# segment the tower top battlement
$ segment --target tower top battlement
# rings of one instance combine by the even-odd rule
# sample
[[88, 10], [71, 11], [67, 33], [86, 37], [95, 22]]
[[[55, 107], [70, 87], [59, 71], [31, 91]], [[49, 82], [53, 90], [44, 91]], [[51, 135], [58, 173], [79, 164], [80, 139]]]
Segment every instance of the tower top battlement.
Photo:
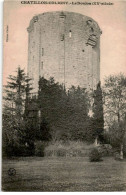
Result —
[[75, 15], [82, 18], [85, 22], [86, 20], [87, 27], [92, 28], [94, 28], [95, 31], [97, 31], [98, 35], [102, 34], [102, 32], [98, 24], [95, 20], [88, 16], [86, 16], [82, 14], [74, 12], [64, 11], [53, 11], [51, 12], [44, 12], [44, 13], [33, 16], [33, 17], [30, 22], [29, 27], [27, 29], [28, 32], [33, 29], [34, 23], [39, 22], [39, 20], [43, 19], [44, 17], [55, 16], [59, 16], [59, 18], [65, 18], [70, 16], [70, 15], [74, 17]]

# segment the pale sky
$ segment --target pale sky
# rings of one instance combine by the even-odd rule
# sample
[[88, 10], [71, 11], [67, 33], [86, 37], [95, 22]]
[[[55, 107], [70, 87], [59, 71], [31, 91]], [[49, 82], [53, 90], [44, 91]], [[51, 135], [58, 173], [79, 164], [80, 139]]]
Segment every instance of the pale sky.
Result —
[[[3, 80], [3, 84], [6, 84], [6, 79], [10, 74], [14, 74], [14, 72], [18, 66], [27, 70], [28, 46], [28, 37], [27, 28], [31, 19], [35, 15], [50, 11], [68, 11], [80, 13], [87, 16], [92, 17], [99, 25], [102, 31], [100, 49], [100, 53], [101, 53], [100, 57], [101, 77], [101, 81], [103, 81], [104, 77], [112, 74], [116, 74], [121, 72], [126, 75], [126, 0], [118, 1], [107, 1], [115, 3], [112, 5], [45, 5], [41, 4], [37, 5], [21, 4], [21, 1], [17, 1], [13, 0], [13, 1], [7, 0], [4, 5], [4, 51]], [[89, 1], [79, 0], [79, 2], [95, 2], [90, 0]], [[6, 42], [7, 32], [7, 25], [8, 27], [8, 42]], [[95, 1], [98, 2], [108, 2], [106, 1]], [[55, 0], [60, 1], [62, 0]]]

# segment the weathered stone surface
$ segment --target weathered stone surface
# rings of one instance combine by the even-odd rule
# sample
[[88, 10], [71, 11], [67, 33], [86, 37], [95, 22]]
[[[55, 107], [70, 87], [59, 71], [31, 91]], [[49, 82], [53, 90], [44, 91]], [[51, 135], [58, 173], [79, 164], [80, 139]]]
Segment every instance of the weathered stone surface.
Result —
[[47, 12], [33, 17], [27, 30], [29, 34], [28, 61], [28, 74], [33, 80], [34, 93], [38, 88], [38, 84], [39, 76], [43, 76], [47, 79], [50, 77], [54, 77], [56, 81], [63, 84], [68, 88], [72, 85], [83, 87], [90, 89], [94, 89], [99, 81], [100, 79], [100, 39], [101, 31], [97, 23], [91, 18], [77, 13], [69, 12]]

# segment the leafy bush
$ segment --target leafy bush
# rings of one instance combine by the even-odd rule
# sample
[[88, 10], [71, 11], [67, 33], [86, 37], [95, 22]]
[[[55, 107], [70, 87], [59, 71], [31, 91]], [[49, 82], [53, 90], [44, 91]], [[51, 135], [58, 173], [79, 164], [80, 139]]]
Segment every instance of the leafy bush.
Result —
[[66, 156], [66, 150], [64, 149], [60, 149], [62, 148], [58, 149], [56, 153], [58, 154], [55, 154], [59, 157], [63, 157]]
[[113, 154], [112, 147], [110, 144], [103, 144], [97, 147], [97, 148], [99, 152], [99, 154], [100, 152], [102, 156], [111, 156]]
[[89, 156], [90, 163], [91, 162], [96, 162], [101, 161], [102, 154], [101, 156], [101, 154], [98, 150], [98, 148], [93, 148], [90, 153]]
[[11, 145], [13, 144], [9, 144], [5, 147], [7, 148], [3, 148], [3, 157], [12, 157], [16, 156], [14, 157], [25, 156], [32, 156], [34, 153], [34, 148], [30, 149], [32, 148], [25, 146], [27, 145], [21, 144], [15, 144]]
[[38, 156], [43, 157], [44, 155], [45, 148], [47, 145], [47, 143], [46, 142], [38, 141], [35, 143], [35, 156]]
[[119, 152], [115, 152], [114, 155], [115, 160], [120, 160], [120, 153]]
[[60, 156], [71, 157], [82, 157], [89, 156], [90, 148], [92, 148], [92, 145], [87, 145], [87, 144], [83, 142], [73, 141], [69, 141], [65, 142], [60, 140], [61, 141], [50, 142], [46, 148], [45, 149], [45, 156], [62, 157]]

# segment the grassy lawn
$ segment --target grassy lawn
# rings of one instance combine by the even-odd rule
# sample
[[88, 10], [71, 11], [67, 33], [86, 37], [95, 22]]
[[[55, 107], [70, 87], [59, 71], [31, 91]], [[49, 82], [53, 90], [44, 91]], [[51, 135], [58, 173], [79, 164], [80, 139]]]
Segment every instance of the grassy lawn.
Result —
[[[3, 160], [3, 190], [6, 191], [126, 191], [126, 160], [122, 161], [116, 161], [112, 158], [108, 157], [104, 158], [102, 162], [89, 162], [88, 158], [84, 157], [76, 158], [73, 157], [69, 158], [52, 158], [32, 157], [19, 158], [12, 160]], [[8, 168], [16, 168], [16, 176], [8, 176]]]

